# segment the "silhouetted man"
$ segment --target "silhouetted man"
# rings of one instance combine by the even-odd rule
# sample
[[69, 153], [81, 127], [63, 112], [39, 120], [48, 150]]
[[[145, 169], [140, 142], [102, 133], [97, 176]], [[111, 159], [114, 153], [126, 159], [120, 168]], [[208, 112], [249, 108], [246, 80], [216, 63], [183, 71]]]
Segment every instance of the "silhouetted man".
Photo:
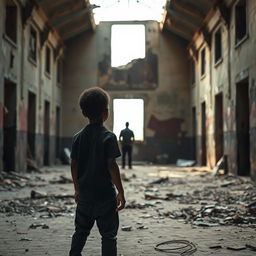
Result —
[[122, 130], [120, 134], [119, 139], [121, 141], [122, 145], [122, 166], [123, 170], [125, 167], [125, 163], [126, 153], [128, 153], [128, 162], [130, 170], [132, 167], [132, 145], [134, 141], [134, 135], [133, 131], [128, 128], [129, 126], [129, 122], [126, 122], [126, 128]]

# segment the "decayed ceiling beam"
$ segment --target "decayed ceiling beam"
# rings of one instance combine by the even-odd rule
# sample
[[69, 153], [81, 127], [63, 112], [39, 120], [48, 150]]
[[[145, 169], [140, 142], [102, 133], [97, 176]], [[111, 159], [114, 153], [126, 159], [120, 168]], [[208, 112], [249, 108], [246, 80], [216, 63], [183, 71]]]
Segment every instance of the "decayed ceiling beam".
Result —
[[177, 26], [177, 23], [176, 25], [172, 24], [170, 20], [167, 20], [166, 25], [165, 23], [165, 28], [169, 31], [171, 31], [177, 35], [187, 40], [188, 41], [190, 41], [192, 37], [193, 34], [189, 32], [185, 29], [184, 28], [184, 27]]
[[88, 25], [81, 27], [74, 30], [70, 31], [67, 33], [65, 33], [62, 37], [63, 41], [65, 41], [84, 32], [85, 32], [85, 31], [90, 29], [90, 26]]
[[88, 25], [89, 23], [89, 21], [85, 19], [84, 18], [84, 23], [81, 19], [79, 20], [78, 20], [68, 24], [64, 27], [60, 29], [58, 29], [58, 31], [61, 35], [62, 36], [66, 34], [67, 33], [72, 32], [72, 31]]
[[195, 0], [197, 1], [193, 1], [204, 10], [207, 11], [212, 7], [215, 1], [216, 0]]
[[203, 19], [205, 15], [203, 12], [198, 9], [194, 7], [190, 7], [183, 2], [179, 1], [173, 1], [175, 2], [170, 2], [172, 3], [171, 6], [174, 6], [176, 10], [177, 9], [184, 12], [185, 13], [197, 20], [198, 22], [203, 20]]
[[191, 29], [186, 26], [185, 26], [178, 22], [175, 22], [171, 23], [171, 28], [173, 27], [175, 29], [179, 31], [182, 31], [184, 34], [189, 35], [187, 36], [191, 39], [194, 33], [195, 32], [191, 30]]
[[[54, 0], [56, 1], [48, 0], [37, 0], [35, 1], [39, 4], [44, 8], [48, 10], [50, 10], [50, 9], [58, 7], [59, 5], [63, 3], [63, 1], [66, 1], [64, 0]], [[65, 0], [67, 1], [69, 0]]]
[[64, 25], [70, 21], [74, 19], [79, 18], [84, 15], [88, 13], [91, 9], [89, 8], [85, 8], [87, 9], [80, 10], [73, 12], [70, 14], [58, 19], [50, 20], [50, 24], [54, 27], [60, 27]]
[[167, 29], [168, 31], [173, 33], [178, 36], [186, 40], [186, 41], [190, 41], [191, 39], [189, 36], [184, 33], [183, 32], [183, 31], [178, 30], [173, 27], [169, 28], [171, 27], [167, 27]]
[[173, 9], [167, 9], [168, 13], [172, 20], [172, 17], [176, 18], [181, 22], [189, 26], [190, 27], [191, 27], [195, 30], [199, 28], [201, 24], [202, 23], [198, 21], [187, 15], [183, 12], [178, 11]]
[[63, 12], [72, 10], [80, 1], [81, 4], [81, 0], [71, 0], [73, 1], [68, 0], [66, 1], [61, 1], [61, 4], [58, 5], [50, 10], [48, 14], [49, 15], [49, 19], [51, 19], [59, 17], [63, 15]]

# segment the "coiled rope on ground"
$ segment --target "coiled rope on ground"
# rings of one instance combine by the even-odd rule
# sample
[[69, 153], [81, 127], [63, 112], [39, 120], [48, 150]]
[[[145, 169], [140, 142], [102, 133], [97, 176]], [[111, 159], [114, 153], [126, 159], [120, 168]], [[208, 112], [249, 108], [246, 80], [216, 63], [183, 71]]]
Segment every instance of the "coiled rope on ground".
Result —
[[[185, 240], [169, 240], [171, 241], [167, 241], [159, 243], [155, 246], [155, 250], [158, 251], [173, 254], [184, 256], [192, 255], [193, 253], [197, 251], [196, 245], [193, 243], [189, 241]], [[166, 248], [165, 245], [170, 245], [169, 248]]]

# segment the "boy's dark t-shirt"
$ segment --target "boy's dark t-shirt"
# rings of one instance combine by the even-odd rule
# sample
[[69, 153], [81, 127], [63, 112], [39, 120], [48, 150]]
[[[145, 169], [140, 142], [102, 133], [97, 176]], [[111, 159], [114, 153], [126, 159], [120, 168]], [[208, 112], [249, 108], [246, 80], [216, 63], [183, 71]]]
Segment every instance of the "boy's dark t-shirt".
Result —
[[103, 201], [107, 199], [115, 198], [115, 189], [110, 176], [107, 165], [107, 160], [110, 158], [115, 158], [121, 156], [117, 141], [116, 136], [102, 125], [97, 123], [88, 125], [74, 136], [71, 153], [71, 159], [77, 161], [79, 191], [79, 201]]

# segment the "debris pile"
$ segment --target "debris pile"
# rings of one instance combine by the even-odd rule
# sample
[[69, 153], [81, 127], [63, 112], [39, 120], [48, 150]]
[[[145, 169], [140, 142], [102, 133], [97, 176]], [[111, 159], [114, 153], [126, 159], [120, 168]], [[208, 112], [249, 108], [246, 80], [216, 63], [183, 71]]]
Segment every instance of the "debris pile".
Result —
[[26, 187], [36, 187], [41, 186], [46, 184], [36, 184], [35, 182], [39, 181], [43, 182], [45, 180], [38, 176], [34, 176], [33, 179], [28, 177], [24, 175], [19, 174], [15, 172], [0, 172], [0, 191], [10, 191], [15, 190]]
[[49, 182], [52, 184], [62, 184], [73, 183], [72, 179], [70, 178], [68, 178], [62, 175], [59, 175], [61, 176], [57, 179], [54, 179]]
[[164, 213], [161, 215], [175, 219], [184, 219], [186, 223], [190, 223], [198, 226], [211, 227], [222, 225], [246, 225], [255, 228], [256, 226], [256, 215], [252, 216], [248, 211], [242, 211], [236, 207], [216, 205], [207, 205], [202, 207], [199, 210], [192, 207], [183, 208], [179, 210]]
[[[190, 206], [178, 210], [159, 213], [160, 216], [169, 217], [173, 219], [184, 219], [185, 223], [190, 223], [199, 226], [213, 227], [219, 225], [242, 225], [254, 228], [256, 227], [256, 190], [250, 181], [246, 181], [238, 177], [227, 177], [224, 179], [218, 181], [221, 183], [217, 186], [206, 186], [201, 190], [195, 190], [190, 193], [186, 193], [182, 195], [177, 195], [170, 193], [164, 197], [158, 196], [149, 196], [145, 193], [145, 199], [154, 199], [177, 200], [179, 204], [186, 204]], [[192, 207], [193, 204], [202, 205], [198, 208]]]
[[6, 213], [8, 217], [15, 214], [26, 215], [35, 215], [38, 213], [40, 214], [39, 218], [48, 218], [62, 216], [66, 214], [73, 214], [75, 207], [74, 202], [73, 195], [60, 194], [56, 195], [49, 195], [45, 193], [32, 190], [30, 197], [22, 198], [11, 200], [4, 200], [0, 201], [0, 213]]
[[127, 209], [143, 209], [151, 207], [155, 207], [156, 205], [156, 203], [152, 204], [154, 203], [138, 203], [134, 200], [131, 200], [133, 201], [127, 203], [125, 207]]

